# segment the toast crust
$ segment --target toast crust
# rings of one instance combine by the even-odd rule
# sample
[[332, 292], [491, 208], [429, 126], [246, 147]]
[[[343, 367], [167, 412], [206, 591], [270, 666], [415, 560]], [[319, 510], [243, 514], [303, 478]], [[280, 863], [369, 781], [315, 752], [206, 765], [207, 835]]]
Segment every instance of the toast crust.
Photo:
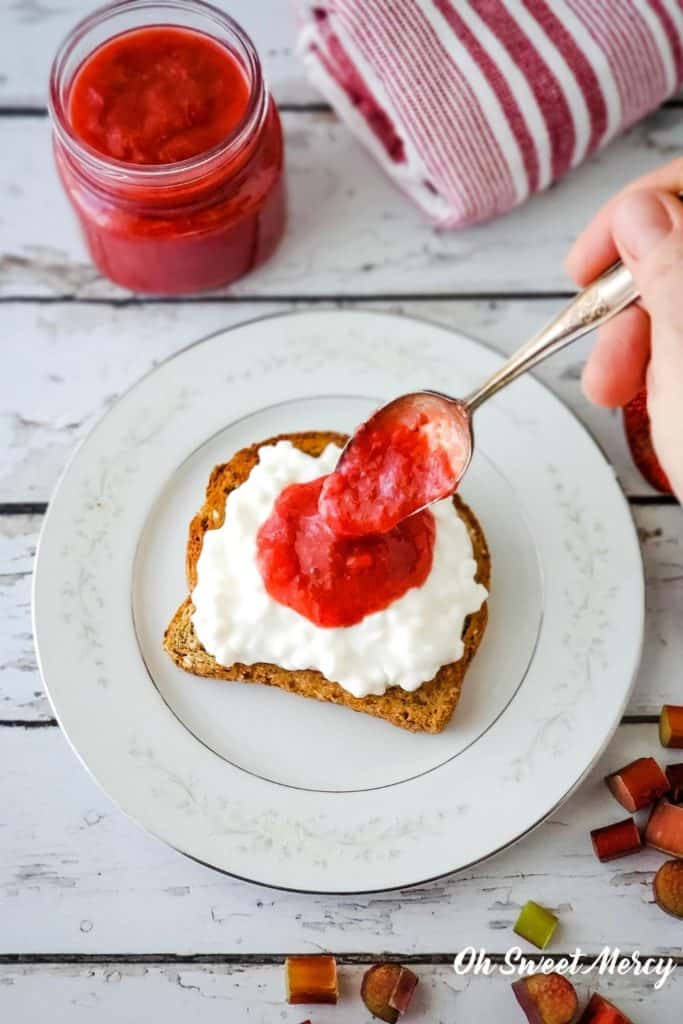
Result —
[[[412, 692], [393, 686], [385, 694], [357, 698], [316, 670], [290, 671], [268, 663], [221, 665], [204, 650], [195, 633], [191, 620], [194, 608], [189, 595], [177, 610], [164, 634], [163, 646], [177, 666], [192, 674], [215, 679], [261, 683], [278, 687], [289, 692], [341, 705], [382, 718], [399, 727], [413, 731], [436, 733], [442, 731], [448, 723], [458, 702], [465, 674], [482, 640], [487, 622], [487, 604], [466, 618], [463, 630], [464, 654], [459, 660], [442, 666], [434, 677]], [[224, 523], [227, 495], [246, 480], [259, 458], [259, 449], [285, 439], [305, 453], [317, 458], [331, 442], [342, 447], [348, 438], [340, 433], [315, 431], [279, 435], [241, 450], [229, 462], [216, 466], [211, 473], [203, 506], [190, 524], [186, 556], [186, 573], [190, 594], [197, 583], [197, 565], [206, 531], [218, 528]], [[491, 569], [489, 549], [481, 527], [471, 509], [456, 495], [453, 500], [458, 513], [468, 530], [478, 568], [475, 578], [489, 590]]]

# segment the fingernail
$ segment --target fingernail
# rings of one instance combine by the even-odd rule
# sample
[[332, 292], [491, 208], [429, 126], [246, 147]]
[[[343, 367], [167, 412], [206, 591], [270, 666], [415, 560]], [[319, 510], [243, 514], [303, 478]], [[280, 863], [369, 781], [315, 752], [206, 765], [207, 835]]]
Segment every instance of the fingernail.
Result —
[[670, 214], [666, 206], [655, 193], [642, 190], [626, 194], [617, 205], [613, 219], [613, 234], [618, 247], [633, 259], [641, 259], [665, 237], [669, 234], [673, 226]]

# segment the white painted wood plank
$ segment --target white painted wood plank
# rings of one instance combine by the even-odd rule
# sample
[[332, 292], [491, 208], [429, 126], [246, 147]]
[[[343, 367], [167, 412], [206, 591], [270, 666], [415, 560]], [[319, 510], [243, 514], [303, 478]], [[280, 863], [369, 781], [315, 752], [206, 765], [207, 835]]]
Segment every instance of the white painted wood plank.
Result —
[[78, 304], [38, 305], [0, 305], [4, 353], [13, 373], [0, 375], [0, 501], [47, 501], [70, 452], [117, 397], [157, 363], [188, 344], [223, 327], [275, 311], [281, 306], [201, 304], [139, 305], [122, 308]]
[[[683, 141], [683, 109], [661, 109], [552, 189], [507, 216], [483, 226], [457, 232], [435, 231], [391, 184], [333, 115], [325, 113], [285, 114], [290, 207], [289, 227], [284, 240], [271, 262], [232, 287], [233, 295], [350, 295], [563, 290], [570, 286], [561, 265], [570, 243], [592, 212], [624, 182], [680, 152]], [[2, 212], [0, 254], [0, 295], [76, 295], [82, 297], [124, 295], [98, 275], [89, 262], [52, 166], [48, 122], [18, 117], [0, 120], [0, 197]]]
[[[0, 375], [0, 501], [46, 501], [70, 452], [117, 396], [155, 365], [189, 343], [212, 332], [255, 317], [296, 308], [291, 302], [228, 304], [195, 302], [122, 306], [73, 303], [40, 304], [34, 303], [0, 304], [4, 365], [13, 371]], [[558, 310], [561, 300], [451, 301], [398, 301], [361, 304], [367, 308], [390, 310], [432, 320], [480, 338], [503, 352], [510, 352]], [[579, 381], [582, 364], [592, 342], [585, 338], [539, 367], [537, 375], [568, 404], [598, 440], [630, 495], [653, 493], [632, 464], [621, 427], [620, 414], [592, 407], [582, 395]]]
[[[34, 0], [17, 0], [0, 5], [0, 107], [44, 106], [46, 102], [47, 82], [51, 63], [58, 45], [80, 18], [91, 12], [95, 6], [88, 0], [65, 0], [41, 2]], [[303, 103], [320, 100], [319, 94], [307, 83], [301, 63], [295, 54], [296, 24], [293, 7], [289, 0], [258, 0], [257, 4], [243, 0], [216, 0], [217, 5], [233, 16], [251, 36], [260, 54], [269, 83], [278, 101], [282, 103]]]
[[49, 718], [51, 714], [43, 689], [36, 662], [32, 633], [30, 583], [41, 517], [17, 515], [0, 518], [0, 720], [6, 721], [15, 719], [33, 721]]
[[[362, 1004], [359, 991], [365, 965], [339, 965], [340, 999], [338, 1006], [287, 1006], [284, 1000], [284, 974], [282, 966], [205, 965], [191, 964], [152, 965], [115, 963], [90, 965], [21, 965], [0, 967], [0, 1011], [15, 1024], [43, 1024], [47, 1006], [52, 1024], [70, 1024], [75, 1019], [97, 1020], [98, 1024], [115, 1024], [146, 1019], [151, 1015], [167, 1024], [180, 1024], [198, 1014], [204, 1024], [223, 1024], [246, 1020], [252, 1024], [297, 1024], [310, 1015], [316, 1024], [337, 1024], [343, 1020], [369, 1024], [374, 1020]], [[510, 986], [511, 979], [497, 971], [491, 976], [456, 976], [451, 966], [413, 966], [420, 979], [409, 1012], [412, 1024], [440, 1024], [463, 1020], [495, 1021], [504, 1024], [521, 1021], [522, 1015]], [[683, 996], [683, 972], [679, 970], [660, 989], [653, 989], [657, 978], [595, 978], [593, 974], [574, 981], [582, 1003], [595, 988], [641, 1024], [674, 1024]]]
[[[657, 715], [663, 703], [678, 703], [682, 699], [680, 667], [683, 662], [683, 634], [680, 627], [683, 617], [683, 515], [678, 507], [660, 506], [633, 509], [642, 545], [646, 579], [647, 614], [643, 658], [627, 713], [633, 715]], [[0, 720], [44, 721], [53, 716], [37, 670], [32, 636], [30, 613], [30, 574], [42, 516], [0, 516]]]
[[234, 881], [186, 859], [145, 834], [116, 809], [89, 778], [55, 728], [4, 728], [0, 745], [0, 905], [0, 953], [105, 953], [242, 954], [317, 951], [418, 954], [453, 951], [470, 944], [503, 953], [514, 943], [511, 929], [521, 906], [530, 898], [556, 910], [562, 920], [552, 950], [595, 952], [617, 940], [623, 949], [682, 951], [680, 923], [662, 913], [651, 901], [651, 874], [663, 858], [651, 850], [609, 865], [599, 865], [590, 849], [588, 830], [624, 816], [601, 780], [603, 774], [637, 756], [658, 751], [655, 726], [622, 726], [592, 776], [547, 824], [499, 857], [454, 877], [411, 890], [367, 896], [330, 897], [289, 894]]
[[683, 511], [678, 507], [658, 508], [651, 507], [633, 509], [642, 547], [646, 582], [646, 612], [643, 656], [633, 693], [628, 708], [630, 714], [659, 714], [663, 703], [683, 703], [683, 592]]

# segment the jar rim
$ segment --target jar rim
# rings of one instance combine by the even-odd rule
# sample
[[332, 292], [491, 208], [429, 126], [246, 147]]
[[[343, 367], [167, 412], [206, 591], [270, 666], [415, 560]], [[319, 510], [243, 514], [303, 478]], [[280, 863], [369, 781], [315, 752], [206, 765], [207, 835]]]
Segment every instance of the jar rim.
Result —
[[[60, 44], [52, 64], [49, 80], [48, 108], [53, 127], [60, 142], [68, 152], [95, 173], [105, 177], [148, 185], [181, 183], [212, 168], [214, 164], [237, 154], [262, 123], [267, 112], [266, 91], [260, 60], [251, 38], [233, 18], [206, 0], [117, 0], [98, 8], [79, 21]], [[155, 164], [135, 164], [104, 155], [79, 137], [71, 126], [63, 96], [63, 79], [68, 61], [75, 48], [93, 29], [128, 11], [143, 11], [153, 9], [165, 12], [180, 11], [199, 14], [228, 32], [238, 43], [243, 51], [250, 88], [249, 100], [244, 114], [227, 137], [206, 151], [176, 162]], [[174, 25], [172, 21], [160, 21], [153, 24]], [[134, 26], [121, 32], [136, 31]]]

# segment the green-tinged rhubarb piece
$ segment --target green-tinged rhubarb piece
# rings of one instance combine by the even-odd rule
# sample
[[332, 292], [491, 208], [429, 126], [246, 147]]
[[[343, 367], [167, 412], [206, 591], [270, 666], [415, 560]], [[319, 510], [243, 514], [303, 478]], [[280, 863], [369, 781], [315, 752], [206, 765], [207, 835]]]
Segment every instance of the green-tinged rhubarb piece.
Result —
[[660, 715], [659, 730], [660, 740], [663, 747], [668, 748], [683, 748], [683, 706], [668, 705], [664, 705]]
[[298, 955], [287, 957], [285, 963], [285, 973], [288, 1004], [336, 1004], [338, 999], [338, 986], [336, 960], [332, 955]]
[[546, 948], [552, 938], [558, 924], [558, 918], [548, 910], [533, 901], [528, 901], [522, 909], [514, 927], [514, 932], [540, 949]]

